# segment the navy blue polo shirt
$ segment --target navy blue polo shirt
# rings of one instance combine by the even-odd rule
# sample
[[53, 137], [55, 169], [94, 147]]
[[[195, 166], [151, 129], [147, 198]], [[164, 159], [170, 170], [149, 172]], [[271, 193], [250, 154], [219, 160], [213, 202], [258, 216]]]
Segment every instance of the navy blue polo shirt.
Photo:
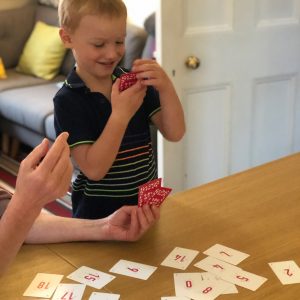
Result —
[[[73, 216], [79, 218], [84, 218], [93, 219], [106, 217], [124, 205], [137, 205], [138, 195], [138, 186], [157, 177], [157, 169], [151, 141], [150, 128], [150, 119], [153, 114], [160, 110], [159, 94], [153, 87], [149, 87], [143, 102], [141, 106], [132, 118], [129, 123], [121, 143], [116, 159], [105, 177], [99, 181], [93, 181], [87, 178], [81, 171], [72, 185], [72, 196]], [[112, 109], [110, 101], [102, 94], [98, 92], [91, 92], [74, 70], [69, 75], [63, 86], [57, 93], [54, 98], [54, 123], [57, 136], [63, 131], [67, 131], [69, 134], [68, 142], [71, 148], [81, 144], [93, 144], [101, 134], [110, 116]], [[117, 77], [123, 72], [123, 69], [117, 67], [113, 75]]]

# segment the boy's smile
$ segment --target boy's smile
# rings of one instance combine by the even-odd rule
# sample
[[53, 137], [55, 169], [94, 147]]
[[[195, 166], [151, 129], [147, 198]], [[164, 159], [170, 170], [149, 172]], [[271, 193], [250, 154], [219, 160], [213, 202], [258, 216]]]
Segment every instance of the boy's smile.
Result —
[[[71, 48], [73, 52], [77, 65], [76, 71], [84, 81], [94, 79], [98, 79], [110, 77], [114, 69], [122, 58], [125, 52], [125, 47], [124, 43], [126, 34], [126, 17], [112, 17], [105, 15], [86, 15], [81, 20], [74, 32], [68, 33], [65, 30], [61, 35], [66, 47]], [[69, 39], [66, 41], [66, 35]]]

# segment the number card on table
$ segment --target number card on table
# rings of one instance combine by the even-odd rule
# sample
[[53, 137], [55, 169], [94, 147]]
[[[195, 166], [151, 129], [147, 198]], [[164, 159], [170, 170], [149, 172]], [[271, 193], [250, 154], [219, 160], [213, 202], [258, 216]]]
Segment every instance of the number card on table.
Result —
[[146, 280], [152, 275], [157, 268], [157, 267], [152, 266], [139, 263], [120, 259], [110, 270], [110, 272], [119, 274], [136, 278]]
[[223, 261], [227, 262], [231, 264], [236, 265], [238, 264], [249, 256], [249, 254], [244, 253], [234, 249], [233, 249], [219, 244], [215, 244], [215, 245], [211, 247], [205, 251], [203, 253], [209, 256], [211, 256]]
[[63, 277], [63, 275], [52, 274], [42, 273], [38, 273], [33, 280], [24, 293], [23, 296], [31, 297], [50, 298], [59, 284]]
[[114, 279], [115, 279], [115, 276], [105, 273], [99, 271], [85, 266], [83, 266], [78, 269], [66, 277], [68, 278], [86, 285], [99, 289], [103, 288], [103, 287]]
[[52, 299], [53, 300], [81, 300], [86, 286], [83, 284], [59, 284]]
[[282, 284], [291, 284], [300, 283], [300, 270], [298, 266], [295, 261], [283, 261], [281, 262], [273, 262], [269, 263], [269, 265], [278, 278]]
[[251, 273], [245, 271], [238, 267], [209, 256], [194, 265], [195, 266], [218, 276], [224, 280], [251, 290], [254, 291], [260, 287], [267, 279], [258, 275]]
[[174, 276], [175, 292], [176, 296], [184, 296], [196, 300], [211, 300], [216, 298], [222, 294], [227, 287], [226, 283], [220, 280], [215, 277], [210, 278], [210, 280], [206, 280], [201, 273], [175, 273]]
[[197, 255], [198, 255], [199, 251], [179, 247], [175, 247], [171, 252], [165, 259], [161, 264], [161, 265], [175, 268], [183, 270], [185, 270]]

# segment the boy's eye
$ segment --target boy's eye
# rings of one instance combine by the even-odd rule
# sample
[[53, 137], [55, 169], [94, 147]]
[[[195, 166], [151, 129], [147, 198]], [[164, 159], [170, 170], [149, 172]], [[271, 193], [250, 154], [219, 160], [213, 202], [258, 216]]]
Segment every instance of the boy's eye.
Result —
[[124, 43], [123, 39], [122, 41], [116, 41], [116, 44], [121, 45], [125, 44]]
[[94, 47], [99, 48], [103, 47], [104, 46], [103, 42], [102, 44], [94, 44]]

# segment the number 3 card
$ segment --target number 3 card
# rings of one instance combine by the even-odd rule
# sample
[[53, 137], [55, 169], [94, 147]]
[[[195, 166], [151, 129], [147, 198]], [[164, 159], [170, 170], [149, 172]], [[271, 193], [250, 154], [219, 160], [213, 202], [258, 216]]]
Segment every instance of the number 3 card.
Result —
[[134, 262], [120, 259], [110, 270], [110, 272], [119, 274], [136, 278], [146, 280], [152, 275], [157, 268], [157, 267], [152, 266]]
[[68, 278], [86, 285], [99, 289], [103, 288], [103, 287], [115, 278], [115, 276], [101, 272], [97, 270], [84, 266], [83, 266], [78, 269], [66, 277]]
[[46, 298], [50, 298], [59, 284], [63, 277], [63, 275], [51, 274], [42, 273], [38, 273], [24, 293], [23, 296], [34, 297]]

